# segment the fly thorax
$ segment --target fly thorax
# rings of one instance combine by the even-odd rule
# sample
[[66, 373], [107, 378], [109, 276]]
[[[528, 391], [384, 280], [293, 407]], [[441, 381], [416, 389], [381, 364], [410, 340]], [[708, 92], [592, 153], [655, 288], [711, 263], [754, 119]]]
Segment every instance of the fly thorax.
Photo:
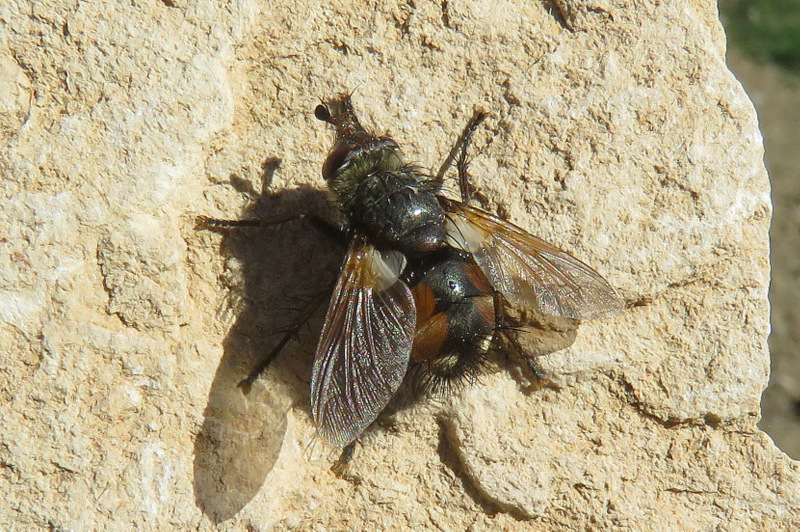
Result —
[[349, 209], [346, 213], [353, 224], [367, 234], [376, 245], [397, 249], [411, 256], [420, 256], [444, 247], [446, 239], [445, 216], [436, 194], [437, 189], [420, 170], [412, 166], [406, 165], [396, 169], [370, 173], [358, 184]]
[[336, 144], [329, 154], [323, 167], [323, 176], [344, 212], [349, 214], [360, 200], [359, 196], [363, 183], [369, 176], [394, 170], [402, 166], [403, 162], [399, 149], [392, 139], [376, 139], [370, 137], [365, 142], [358, 142], [351, 140], [342, 140]]

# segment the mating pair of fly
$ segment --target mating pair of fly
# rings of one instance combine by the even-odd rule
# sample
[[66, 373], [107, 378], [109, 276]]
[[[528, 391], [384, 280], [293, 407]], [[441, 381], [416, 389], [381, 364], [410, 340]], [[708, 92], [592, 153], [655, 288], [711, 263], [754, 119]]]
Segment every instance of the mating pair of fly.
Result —
[[[336, 230], [348, 235], [349, 247], [330, 301], [315, 356], [311, 385], [311, 410], [320, 437], [338, 448], [350, 444], [379, 416], [412, 368], [419, 371], [423, 383], [434, 385], [474, 379], [490, 352], [504, 336], [519, 346], [513, 335], [527, 324], [510, 317], [508, 306], [532, 309], [551, 316], [578, 319], [606, 318], [620, 312], [624, 305], [607, 281], [583, 262], [512, 224], [468, 205], [470, 193], [467, 172], [467, 152], [472, 136], [487, 114], [476, 111], [436, 176], [404, 161], [398, 143], [386, 136], [374, 136], [360, 125], [348, 94], [315, 108], [315, 117], [335, 127], [337, 137], [321, 171], [346, 224]], [[444, 175], [452, 165], [457, 168], [461, 202], [441, 195]], [[288, 341], [295, 327], [244, 381], [250, 385]], [[207, 226], [255, 225], [248, 220], [242, 223], [205, 219]], [[313, 304], [300, 321], [313, 312]]]

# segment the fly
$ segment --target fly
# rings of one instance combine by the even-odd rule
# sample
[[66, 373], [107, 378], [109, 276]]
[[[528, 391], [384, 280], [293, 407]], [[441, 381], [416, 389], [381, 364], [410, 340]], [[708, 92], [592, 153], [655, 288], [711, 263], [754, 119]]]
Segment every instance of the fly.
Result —
[[[510, 223], [469, 205], [470, 189], [467, 172], [467, 150], [474, 133], [487, 116], [476, 111], [436, 176], [405, 160], [397, 143], [388, 136], [374, 136], [360, 124], [348, 94], [316, 107], [315, 117], [333, 126], [336, 137], [321, 172], [346, 223], [339, 231], [348, 236], [348, 249], [328, 307], [321, 336], [316, 349], [311, 382], [311, 410], [320, 437], [335, 447], [347, 447], [375, 420], [395, 394], [411, 368], [420, 373], [422, 382], [433, 386], [474, 379], [490, 351], [505, 336], [515, 345], [513, 335], [518, 326], [507, 310], [512, 305], [552, 316], [577, 320], [609, 318], [621, 312], [625, 306], [608, 282], [590, 267], [564, 251]], [[298, 323], [253, 372], [244, 384], [252, 383], [323, 300], [317, 298]], [[458, 170], [460, 201], [442, 195], [443, 176], [452, 165]], [[255, 225], [204, 219], [205, 226]], [[319, 224], [325, 224], [314, 216], [298, 215]]]

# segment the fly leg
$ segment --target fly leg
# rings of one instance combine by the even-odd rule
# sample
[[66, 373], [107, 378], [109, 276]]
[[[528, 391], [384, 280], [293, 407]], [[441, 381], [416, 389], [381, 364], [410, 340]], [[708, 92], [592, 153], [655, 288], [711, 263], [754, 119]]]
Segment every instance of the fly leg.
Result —
[[517, 319], [509, 315], [506, 309], [506, 301], [500, 292], [494, 291], [494, 306], [496, 329], [497, 334], [501, 334], [505, 342], [503, 345], [511, 351], [517, 358], [523, 360], [525, 364], [524, 368], [527, 369], [534, 388], [539, 388], [551, 385], [551, 381], [547, 378], [537, 360], [538, 356], [533, 356], [524, 349], [520, 343], [517, 335], [524, 329], [524, 325]]
[[275, 347], [265, 356], [264, 356], [246, 378], [241, 381], [238, 386], [243, 389], [245, 393], [249, 392], [252, 385], [267, 368], [291, 339], [296, 338], [300, 330], [310, 319], [323, 303], [328, 299], [329, 295], [333, 288], [332, 283], [329, 290], [327, 289], [312, 299], [299, 315], [293, 323], [282, 330], [284, 335]]
[[333, 464], [330, 469], [337, 477], [342, 478], [346, 472], [349, 464], [353, 456], [357, 439], [348, 444], [343, 448], [339, 458]]
[[469, 178], [467, 170], [468, 166], [467, 152], [473, 136], [477, 129], [487, 117], [489, 114], [481, 110], [476, 110], [441, 166], [436, 178], [438, 181], [442, 181], [447, 170], [455, 164], [458, 173], [459, 187], [462, 202], [466, 204], [469, 203], [472, 193], [472, 189], [469, 183]]
[[[203, 216], [197, 218], [197, 229], [216, 230], [229, 230], [252, 227], [267, 227], [277, 225], [296, 220], [306, 219], [318, 229], [341, 243], [346, 243], [347, 235], [342, 229], [313, 214], [305, 213], [296, 213], [276, 216], [262, 219], [228, 220], [213, 219]], [[275, 347], [263, 357], [247, 377], [240, 382], [238, 386], [248, 393], [252, 385], [267, 368], [291, 339], [296, 338], [300, 330], [328, 298], [333, 288], [334, 282], [328, 288], [313, 298], [300, 313], [293, 323], [281, 330], [284, 334]]]
[[296, 220], [307, 220], [319, 230], [346, 246], [347, 235], [344, 230], [334, 225], [317, 215], [308, 213], [293, 213], [258, 219], [233, 220], [215, 219], [204, 216], [198, 216], [196, 220], [196, 229], [203, 230], [221, 231], [253, 227], [267, 227], [277, 225]]

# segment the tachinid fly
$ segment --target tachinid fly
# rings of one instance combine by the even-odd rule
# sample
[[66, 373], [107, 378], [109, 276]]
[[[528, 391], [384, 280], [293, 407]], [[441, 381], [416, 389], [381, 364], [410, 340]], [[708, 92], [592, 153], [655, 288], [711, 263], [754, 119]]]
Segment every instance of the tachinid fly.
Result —
[[[419, 365], [424, 379], [435, 382], [473, 375], [498, 335], [505, 333], [505, 302], [535, 308], [546, 314], [578, 319], [602, 318], [619, 313], [624, 306], [606, 280], [582, 262], [509, 223], [468, 205], [467, 148], [473, 133], [486, 116], [476, 112], [436, 177], [403, 160], [398, 144], [388, 137], [374, 137], [359, 124], [349, 96], [342, 96], [315, 109], [315, 116], [336, 128], [336, 140], [323, 166], [323, 175], [354, 235], [329, 307], [315, 358], [311, 387], [312, 412], [320, 435], [331, 444], [342, 446], [354, 440], [380, 413], [397, 390], [411, 365]], [[458, 168], [462, 202], [441, 196], [442, 177], [452, 163]]]
[[[472, 135], [487, 115], [476, 111], [436, 176], [404, 161], [396, 141], [368, 133], [359, 123], [348, 94], [316, 107], [315, 117], [335, 127], [336, 138], [321, 172], [346, 223], [349, 247], [331, 298], [315, 356], [311, 384], [311, 408], [319, 435], [338, 448], [352, 442], [379, 416], [412, 368], [420, 372], [422, 381], [434, 386], [473, 377], [500, 336], [511, 335], [516, 325], [506, 311], [509, 305], [532, 309], [551, 316], [578, 319], [596, 319], [616, 315], [625, 307], [606, 280], [583, 262], [512, 224], [468, 205], [470, 190], [467, 174], [467, 151]], [[459, 173], [460, 202], [441, 195], [443, 176], [452, 165]], [[286, 343], [284, 339], [247, 380], [251, 384]], [[207, 225], [235, 225], [230, 223], [206, 220]]]

